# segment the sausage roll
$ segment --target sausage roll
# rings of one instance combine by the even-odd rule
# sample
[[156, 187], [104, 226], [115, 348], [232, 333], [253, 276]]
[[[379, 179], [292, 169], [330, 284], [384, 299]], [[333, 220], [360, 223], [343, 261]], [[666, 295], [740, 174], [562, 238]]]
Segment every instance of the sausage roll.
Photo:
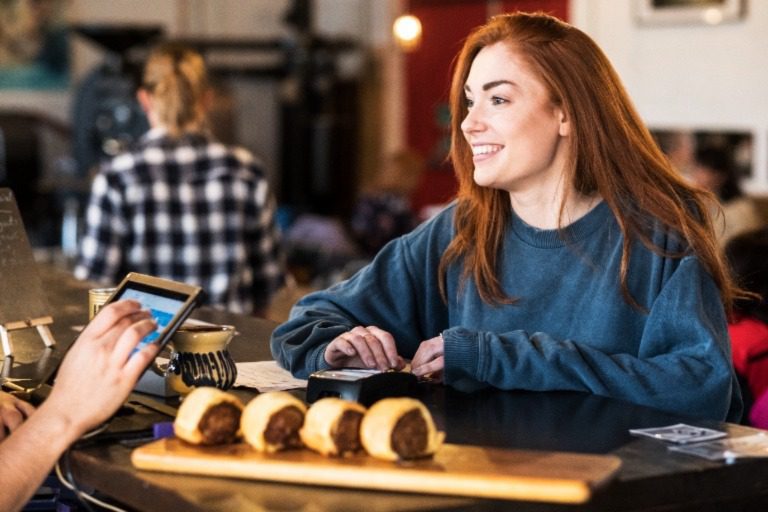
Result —
[[200, 387], [192, 390], [183, 400], [174, 421], [174, 432], [177, 437], [193, 444], [210, 445], [232, 443], [238, 439], [243, 403], [235, 396], [213, 387]]
[[444, 440], [444, 433], [437, 431], [429, 410], [418, 400], [406, 397], [382, 399], [372, 405], [362, 419], [360, 433], [362, 444], [368, 454], [376, 458], [394, 461], [428, 457], [435, 453]]
[[303, 427], [300, 431], [300, 437], [305, 446], [321, 454], [328, 456], [340, 456], [357, 451], [361, 449], [359, 433], [360, 424], [366, 409], [361, 404], [343, 399], [329, 397], [318, 400], [311, 406], [306, 414]]
[[289, 393], [280, 391], [261, 393], [248, 403], [244, 409], [241, 421], [241, 429], [247, 443], [260, 452], [272, 453], [282, 450], [301, 446], [299, 431], [303, 424], [307, 408], [303, 402]]

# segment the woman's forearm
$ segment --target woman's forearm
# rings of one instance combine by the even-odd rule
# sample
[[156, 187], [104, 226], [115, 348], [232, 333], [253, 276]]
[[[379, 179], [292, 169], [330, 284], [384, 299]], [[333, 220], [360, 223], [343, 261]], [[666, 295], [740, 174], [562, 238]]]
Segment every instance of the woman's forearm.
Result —
[[0, 510], [16, 511], [21, 509], [34, 494], [66, 448], [79, 437], [78, 429], [73, 429], [71, 423], [66, 414], [62, 414], [53, 406], [48, 406], [44, 403], [29, 419], [0, 444], [0, 481], [4, 490], [0, 495]]

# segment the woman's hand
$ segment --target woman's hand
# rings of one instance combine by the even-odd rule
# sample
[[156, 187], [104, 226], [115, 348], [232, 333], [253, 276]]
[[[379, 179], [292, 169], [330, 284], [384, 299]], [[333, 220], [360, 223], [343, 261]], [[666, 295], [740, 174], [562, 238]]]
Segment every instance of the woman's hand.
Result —
[[51, 394], [40, 408], [52, 409], [70, 424], [77, 434], [81, 434], [110, 417], [126, 399], [143, 371], [154, 358], [159, 350], [159, 346], [153, 343], [132, 354], [138, 343], [157, 327], [149, 312], [141, 309], [139, 302], [124, 299], [104, 307], [82, 332], [65, 357], [59, 370]]
[[444, 366], [444, 341], [441, 334], [439, 336], [423, 341], [419, 346], [411, 362], [411, 372], [418, 377], [429, 378], [438, 381], [442, 381]]
[[406, 366], [403, 358], [398, 355], [395, 341], [391, 334], [374, 326], [357, 326], [351, 330], [338, 336], [327, 347], [324, 356], [326, 362], [333, 368], [349, 367], [366, 368], [375, 368], [382, 371], [392, 369], [399, 370]]
[[27, 418], [34, 412], [35, 408], [29, 403], [19, 399], [10, 394], [0, 391], [0, 442], [5, 438], [6, 431], [11, 432], [20, 426], [26, 418]]

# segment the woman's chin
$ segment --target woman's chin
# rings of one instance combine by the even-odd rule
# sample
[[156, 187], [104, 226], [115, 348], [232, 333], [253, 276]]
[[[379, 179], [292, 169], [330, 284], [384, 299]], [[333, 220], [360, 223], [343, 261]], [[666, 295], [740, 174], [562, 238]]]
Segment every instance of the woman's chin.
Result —
[[495, 182], [492, 176], [488, 173], [480, 170], [476, 167], [473, 174], [473, 179], [476, 184], [481, 187], [490, 188], [495, 188], [494, 186]]

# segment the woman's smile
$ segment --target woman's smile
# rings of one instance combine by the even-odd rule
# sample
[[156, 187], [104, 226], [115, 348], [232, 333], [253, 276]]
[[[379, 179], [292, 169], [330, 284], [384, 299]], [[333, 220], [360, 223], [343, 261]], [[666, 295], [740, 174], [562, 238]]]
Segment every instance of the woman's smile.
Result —
[[491, 158], [504, 148], [504, 146], [499, 144], [473, 144], [472, 146], [473, 160], [476, 164], [483, 161]]

